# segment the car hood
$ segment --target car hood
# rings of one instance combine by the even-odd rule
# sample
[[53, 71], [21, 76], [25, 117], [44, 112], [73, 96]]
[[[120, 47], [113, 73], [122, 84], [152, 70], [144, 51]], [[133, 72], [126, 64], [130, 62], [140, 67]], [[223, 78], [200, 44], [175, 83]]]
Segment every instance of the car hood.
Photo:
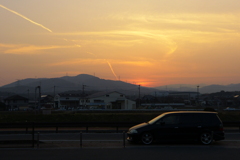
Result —
[[130, 130], [134, 129], [138, 129], [146, 126], [150, 124], [147, 123], [145, 122], [134, 126], [129, 129]]

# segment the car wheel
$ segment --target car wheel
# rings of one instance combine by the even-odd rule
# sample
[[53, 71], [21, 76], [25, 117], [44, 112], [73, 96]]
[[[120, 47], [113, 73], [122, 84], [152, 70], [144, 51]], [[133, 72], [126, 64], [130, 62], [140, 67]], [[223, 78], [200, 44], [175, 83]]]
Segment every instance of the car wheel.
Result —
[[205, 145], [207, 145], [211, 144], [213, 140], [212, 133], [210, 132], [203, 132], [200, 136], [200, 142]]
[[141, 137], [141, 142], [144, 144], [148, 145], [152, 143], [153, 141], [153, 137], [152, 133], [148, 132], [144, 132]]

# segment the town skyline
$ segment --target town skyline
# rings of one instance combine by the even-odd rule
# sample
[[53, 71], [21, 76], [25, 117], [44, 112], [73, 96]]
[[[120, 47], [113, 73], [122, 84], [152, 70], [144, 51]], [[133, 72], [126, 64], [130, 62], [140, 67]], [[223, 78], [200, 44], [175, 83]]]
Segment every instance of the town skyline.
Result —
[[120, 2], [115, 0], [104, 0], [100, 2], [96, 0], [87, 1], [61, 0], [57, 3], [53, 0], [32, 1], [28, 0], [16, 1], [0, 0], [0, 18], [1, 22], [0, 39], [0, 87], [25, 78], [50, 78], [61, 77], [65, 75], [74, 76], [81, 74], [95, 75], [103, 79], [116, 80], [132, 83], [147, 87], [154, 87], [177, 84], [188, 84], [195, 85], [204, 84], [208, 85], [215, 84], [224, 85], [240, 83], [239, 63], [240, 55], [240, 48], [239, 44], [240, 32], [239, 26], [240, 4], [238, 0], [199, 1], [181, 0], [164, 1], [152, 0], [142, 0], [137, 3], [133, 0], [124, 0]]

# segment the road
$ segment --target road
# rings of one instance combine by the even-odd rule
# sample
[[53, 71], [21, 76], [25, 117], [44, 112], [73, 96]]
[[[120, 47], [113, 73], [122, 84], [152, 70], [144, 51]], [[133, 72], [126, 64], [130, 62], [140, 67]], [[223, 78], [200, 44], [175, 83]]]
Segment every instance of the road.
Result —
[[[230, 160], [240, 159], [239, 149], [240, 150], [240, 132], [235, 132], [231, 133], [226, 133], [226, 140], [215, 142], [211, 145], [207, 146], [194, 143], [186, 144], [181, 143], [175, 144], [156, 144], [148, 146], [136, 144], [129, 144], [126, 142], [125, 148], [123, 145], [123, 133], [82, 133], [83, 143], [82, 149], [79, 144], [80, 134], [56, 134], [56, 133], [40, 135], [40, 147], [30, 148], [31, 144], [26, 148], [0, 148], [1, 160], [33, 160], [51, 160], [74, 160], [78, 159], [87, 160], [96, 160], [100, 159], [107, 160], [130, 160], [134, 159], [139, 160], [153, 160], [157, 159], [164, 160], [175, 160], [211, 160], [215, 159], [222, 160], [232, 159]], [[0, 140], [13, 139], [31, 139], [31, 135], [16, 135], [12, 134], [10, 135], [0, 135]]]
[[87, 160], [160, 160], [216, 160], [214, 159], [221, 160], [229, 160], [227, 159], [236, 160], [240, 160], [239, 148], [232, 147], [216, 146], [181, 146], [183, 145], [175, 146], [163, 146], [145, 146], [129, 148], [96, 148], [70, 149], [66, 148], [62, 149], [6, 149], [0, 149], [1, 160], [33, 160], [31, 159], [38, 160], [74, 160], [78, 159]]
[[[43, 134], [35, 134], [34, 139], [39, 142], [37, 146], [36, 142], [34, 148], [108, 148], [137, 147], [142, 147], [142, 145], [136, 144], [129, 144], [126, 140], [126, 134], [122, 133], [47, 133]], [[31, 139], [32, 141], [32, 134], [0, 134], [0, 142], [7, 141], [15, 141], [19, 144], [11, 143], [7, 145], [3, 144], [0, 144], [0, 148], [21, 148], [21, 146], [28, 148], [32, 147]], [[240, 147], [240, 132], [226, 132], [225, 135], [225, 140], [221, 141], [213, 142], [214, 143], [210, 146]], [[165, 146], [183, 145], [184, 146], [188, 145], [201, 146], [200, 144], [192, 143], [182, 144], [184, 143], [176, 144], [154, 144], [158, 146], [158, 147]], [[22, 143], [22, 141], [29, 141], [26, 143]]]

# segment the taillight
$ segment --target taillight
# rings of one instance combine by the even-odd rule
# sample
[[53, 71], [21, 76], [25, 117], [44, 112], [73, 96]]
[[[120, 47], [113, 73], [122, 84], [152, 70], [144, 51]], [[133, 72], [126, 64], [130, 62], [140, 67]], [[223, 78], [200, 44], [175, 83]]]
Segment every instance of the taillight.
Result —
[[220, 124], [219, 129], [219, 131], [224, 131], [223, 126], [224, 125]]

